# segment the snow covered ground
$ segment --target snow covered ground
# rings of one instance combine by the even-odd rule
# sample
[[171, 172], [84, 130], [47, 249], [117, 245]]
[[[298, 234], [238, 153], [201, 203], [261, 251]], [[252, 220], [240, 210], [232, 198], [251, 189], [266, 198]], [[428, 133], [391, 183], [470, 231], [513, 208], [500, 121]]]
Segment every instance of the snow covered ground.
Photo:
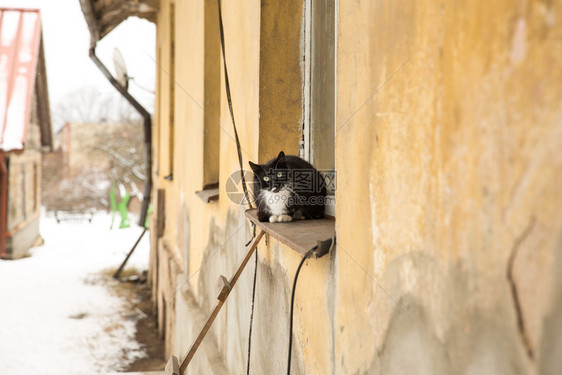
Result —
[[[38, 374], [101, 374], [119, 370], [135, 359], [144, 356], [143, 350], [134, 339], [136, 319], [126, 318], [125, 308], [128, 303], [110, 291], [107, 280], [109, 276], [102, 276], [101, 271], [117, 268], [142, 232], [142, 227], [109, 230], [111, 219], [110, 215], [99, 213], [94, 216], [91, 225], [87, 222], [57, 224], [54, 218], [43, 215], [41, 219], [41, 233], [45, 241], [44, 245], [31, 250], [31, 257], [15, 261], [0, 260], [0, 375]], [[126, 266], [133, 266], [141, 270], [147, 269], [149, 256], [149, 237], [147, 232]]]

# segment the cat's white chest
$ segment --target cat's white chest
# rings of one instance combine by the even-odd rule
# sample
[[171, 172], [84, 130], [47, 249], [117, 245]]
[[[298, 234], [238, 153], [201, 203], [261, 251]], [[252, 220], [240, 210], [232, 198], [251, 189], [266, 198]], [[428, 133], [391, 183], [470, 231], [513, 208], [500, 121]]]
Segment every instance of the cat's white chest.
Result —
[[277, 216], [289, 213], [288, 212], [287, 207], [291, 196], [291, 192], [286, 189], [283, 189], [278, 192], [273, 192], [266, 190], [262, 190], [261, 192], [264, 201], [267, 205], [271, 214]]

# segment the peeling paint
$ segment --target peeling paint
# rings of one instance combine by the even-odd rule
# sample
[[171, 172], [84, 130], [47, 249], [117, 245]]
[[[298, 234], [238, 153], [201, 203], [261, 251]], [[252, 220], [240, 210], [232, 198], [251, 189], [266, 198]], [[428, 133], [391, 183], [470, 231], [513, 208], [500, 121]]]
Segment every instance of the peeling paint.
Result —
[[510, 59], [512, 64], [516, 64], [521, 62], [525, 59], [527, 51], [527, 26], [526, 22], [524, 18], [520, 18], [517, 22], [513, 36], [512, 46], [510, 54]]

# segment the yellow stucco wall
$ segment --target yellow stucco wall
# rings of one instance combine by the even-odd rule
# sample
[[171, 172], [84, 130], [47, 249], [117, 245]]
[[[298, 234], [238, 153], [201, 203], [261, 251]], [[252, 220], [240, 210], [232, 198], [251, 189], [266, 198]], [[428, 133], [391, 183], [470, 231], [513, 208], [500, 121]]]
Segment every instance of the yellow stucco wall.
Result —
[[[381, 1], [337, 2], [336, 146], [338, 247], [329, 257], [308, 261], [300, 276], [296, 300], [293, 373], [328, 374], [445, 374], [556, 373], [556, 357], [561, 351], [562, 280], [555, 268], [562, 265], [562, 159], [556, 151], [561, 145], [562, 6], [534, 1], [484, 3]], [[153, 229], [157, 222], [156, 190], [165, 190], [165, 229], [161, 239], [152, 230], [152, 273], [162, 330], [166, 330], [167, 353], [183, 357], [216, 302], [218, 275], [231, 276], [246, 251], [244, 245], [251, 234], [240, 207], [229, 200], [224, 183], [239, 168], [221, 66], [219, 133], [219, 201], [205, 204], [195, 193], [207, 183], [205, 133], [210, 117], [202, 109], [214, 86], [204, 76], [215, 53], [206, 54], [205, 21], [216, 8], [215, 1], [175, 1], [175, 72], [170, 73], [170, 0], [161, 0], [158, 21], [157, 54], [159, 62], [154, 137], [156, 165]], [[302, 16], [302, 2], [223, 2], [222, 6], [232, 98], [244, 160], [264, 162], [282, 150], [297, 153], [302, 114], [302, 72], [299, 62], [301, 31], [293, 27]], [[289, 301], [293, 277], [302, 256], [275, 240], [259, 244], [258, 280], [252, 351], [252, 373], [285, 373]], [[253, 260], [243, 275], [190, 367], [191, 373], [241, 373], [245, 370], [253, 270]], [[170, 85], [174, 85], [174, 120], [173, 180], [164, 180], [169, 173]]]
[[[558, 153], [562, 140], [562, 90], [561, 7], [559, 3], [501, 1], [492, 3], [460, 2], [357, 1], [339, 3], [337, 73], [337, 139], [338, 202], [337, 323], [336, 373], [497, 373], [532, 373], [555, 359], [543, 349], [557, 323], [544, 321], [551, 311], [560, 312], [560, 301], [552, 297], [561, 286], [552, 262], [562, 249], [559, 237], [562, 232], [562, 160]], [[511, 254], [515, 254], [513, 277], [523, 315], [525, 334], [520, 335], [511, 287], [506, 275]], [[523, 336], [527, 336], [534, 359], [527, 356]], [[370, 276], [360, 272], [356, 261]], [[356, 116], [349, 117], [366, 102]]]
[[[153, 247], [159, 256], [158, 264], [153, 258], [153, 284], [157, 289], [155, 300], [159, 305], [161, 328], [165, 333], [168, 354], [184, 355], [216, 301], [215, 283], [220, 273], [230, 277], [246, 251], [243, 244], [249, 239], [250, 229], [242, 215], [245, 209], [230, 201], [226, 193], [224, 182], [239, 169], [233, 131], [224, 90], [224, 75], [221, 62], [220, 122], [212, 124], [220, 129], [220, 197], [217, 203], [205, 203], [194, 194], [204, 186], [204, 138], [205, 113], [202, 109], [205, 98], [205, 58], [214, 58], [205, 53], [205, 11], [216, 16], [216, 1], [203, 2], [175, 1], [175, 75], [168, 71], [170, 51], [169, 1], [161, 1], [158, 26], [157, 49], [159, 61], [154, 139], [157, 176], [153, 203], [157, 206], [157, 189], [165, 190], [165, 227], [163, 237], [159, 239], [152, 233]], [[280, 62], [285, 50], [277, 51], [268, 74], [271, 85], [260, 87], [260, 44], [266, 41], [260, 38], [261, 24], [275, 18], [277, 5], [272, 2], [269, 13], [261, 13], [257, 4], [224, 2], [223, 8], [228, 64], [234, 109], [245, 165], [248, 160], [263, 162], [283, 149], [293, 154], [298, 152], [302, 103], [300, 86], [302, 78], [299, 65], [300, 31], [294, 29], [286, 40], [292, 44], [293, 66], [288, 67]], [[254, 326], [252, 369], [275, 369], [285, 366], [286, 355], [280, 355], [272, 361], [270, 347], [285, 348], [288, 342], [287, 313], [292, 279], [300, 259], [300, 254], [272, 240], [259, 246], [260, 259], [258, 274], [264, 285], [258, 288]], [[217, 372], [224, 364], [232, 374], [245, 366], [253, 264], [246, 270], [212, 329], [206, 349], [196, 356], [190, 370], [207, 374], [211, 359], [218, 355], [221, 360], [212, 364]], [[295, 331], [302, 339], [296, 340], [295, 369], [307, 367], [316, 372], [326, 368], [329, 340], [309, 342], [311, 337], [328, 337], [328, 316], [325, 298], [329, 258], [308, 265], [315, 271], [303, 273], [302, 284], [319, 286], [311, 300], [306, 287], [297, 296], [297, 307], [311, 313], [295, 318]], [[170, 120], [169, 107], [171, 76], [175, 76], [174, 121], [174, 163], [173, 180], [167, 182]], [[271, 51], [284, 34], [273, 30], [268, 41]], [[300, 14], [287, 14], [285, 30], [297, 21], [300, 26]], [[283, 69], [291, 71], [293, 77], [280, 84]], [[275, 98], [285, 98], [287, 89], [292, 89], [296, 97], [280, 102]], [[291, 7], [302, 13], [302, 3], [292, 2]], [[274, 325], [276, 334], [274, 339], [269, 335]], [[156, 215], [152, 216], [153, 229], [157, 224]], [[279, 115], [283, 118], [283, 126], [278, 126]], [[207, 121], [212, 120], [212, 114], [207, 114]]]

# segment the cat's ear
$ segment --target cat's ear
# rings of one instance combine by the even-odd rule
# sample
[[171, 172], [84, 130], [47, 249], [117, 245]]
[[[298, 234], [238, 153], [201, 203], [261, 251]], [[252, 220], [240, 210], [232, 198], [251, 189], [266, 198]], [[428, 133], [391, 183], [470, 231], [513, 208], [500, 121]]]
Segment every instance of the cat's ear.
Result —
[[261, 167], [257, 164], [253, 163], [254, 162], [249, 161], [249, 164], [252, 170], [255, 174], [257, 174], [261, 171]]
[[286, 157], [283, 151], [281, 151], [278, 156], [277, 159], [276, 164], [276, 168], [281, 169], [287, 169]]

